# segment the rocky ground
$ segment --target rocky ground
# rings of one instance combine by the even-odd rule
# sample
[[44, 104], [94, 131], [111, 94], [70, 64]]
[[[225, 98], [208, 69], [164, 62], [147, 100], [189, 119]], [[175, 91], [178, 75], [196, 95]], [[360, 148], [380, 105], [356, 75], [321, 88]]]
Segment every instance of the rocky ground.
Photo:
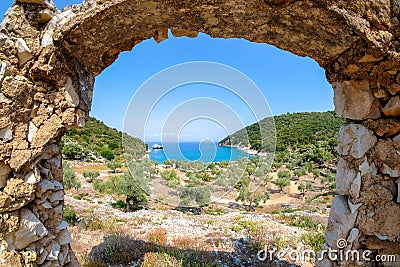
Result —
[[[99, 248], [107, 241], [107, 237], [116, 233], [129, 237], [131, 244], [137, 243], [156, 244], [162, 247], [162, 252], [171, 249], [198, 253], [220, 266], [286, 266], [295, 265], [312, 266], [311, 262], [294, 261], [289, 259], [275, 262], [260, 261], [257, 257], [257, 252], [265, 246], [276, 247], [301, 251], [310, 247], [301, 238], [309, 229], [289, 225], [293, 217], [304, 216], [311, 217], [322, 226], [326, 224], [329, 209], [323, 208], [314, 208], [306, 212], [302, 198], [277, 193], [272, 195], [271, 203], [266, 205], [255, 212], [248, 212], [240, 208], [230, 208], [223, 202], [210, 205], [203, 214], [196, 214], [174, 210], [170, 207], [151, 201], [148, 209], [132, 212], [125, 212], [111, 207], [111, 203], [117, 200], [117, 196], [102, 195], [95, 191], [90, 183], [86, 182], [81, 175], [82, 170], [99, 170], [102, 178], [106, 177], [108, 173], [105, 166], [97, 166], [75, 166], [74, 169], [82, 184], [78, 196], [75, 190], [68, 190], [64, 202], [75, 210], [79, 218], [77, 222], [69, 226], [72, 236], [72, 247], [82, 263], [88, 262], [88, 258], [96, 258]], [[139, 266], [146, 254], [137, 257], [136, 261], [124, 266]]]

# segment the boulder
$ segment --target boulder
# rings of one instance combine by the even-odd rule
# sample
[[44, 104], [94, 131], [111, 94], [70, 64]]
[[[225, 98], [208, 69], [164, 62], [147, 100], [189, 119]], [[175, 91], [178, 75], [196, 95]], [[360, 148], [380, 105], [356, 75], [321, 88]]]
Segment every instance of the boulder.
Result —
[[352, 214], [348, 206], [347, 196], [336, 195], [333, 202], [329, 216], [328, 225], [327, 229], [325, 233], [326, 243], [334, 249], [338, 249], [337, 242], [340, 238], [346, 240], [349, 235], [352, 228], [354, 227], [358, 212], [353, 213]]
[[13, 134], [10, 126], [8, 126], [2, 129], [0, 129], [0, 140], [6, 141], [4, 142], [11, 141], [13, 138]]
[[351, 185], [353, 181], [356, 177], [357, 175], [357, 171], [349, 167], [347, 161], [341, 158], [340, 158], [338, 163], [338, 167], [336, 177], [336, 189], [338, 193], [344, 195], [348, 195], [350, 190]]
[[21, 68], [30, 60], [33, 58], [32, 52], [31, 51], [24, 40], [21, 38], [17, 38], [16, 42], [15, 40], [15, 45], [17, 49], [17, 54], [19, 66]]
[[373, 132], [369, 130], [364, 125], [351, 123], [341, 127], [338, 137], [339, 144], [338, 147], [338, 152], [343, 156], [347, 156], [349, 155], [357, 159], [358, 159], [364, 156], [366, 152], [370, 150], [376, 143], [377, 139]]
[[400, 96], [398, 95], [396, 96], [391, 98], [388, 102], [383, 109], [384, 114], [387, 116], [398, 117], [400, 116]]
[[333, 83], [334, 91], [334, 97], [335, 111], [339, 117], [347, 118], [355, 120], [361, 120], [369, 118], [376, 119], [380, 117], [379, 102], [375, 97], [370, 87], [369, 82], [365, 81], [345, 81], [341, 82], [337, 82]]
[[29, 210], [24, 208], [20, 212], [20, 222], [18, 230], [15, 232], [7, 234], [5, 239], [8, 244], [8, 250], [20, 249], [24, 249], [32, 243], [42, 238], [48, 234], [47, 230], [39, 219]]

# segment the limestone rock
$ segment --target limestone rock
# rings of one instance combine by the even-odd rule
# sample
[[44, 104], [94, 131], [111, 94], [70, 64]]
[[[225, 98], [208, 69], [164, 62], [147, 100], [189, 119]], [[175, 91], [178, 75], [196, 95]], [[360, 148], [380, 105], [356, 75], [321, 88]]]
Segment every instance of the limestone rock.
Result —
[[39, 196], [43, 195], [46, 192], [50, 190], [55, 190], [54, 183], [53, 183], [45, 179], [43, 180], [37, 184], [36, 191]]
[[24, 181], [29, 184], [36, 184], [38, 181], [33, 171], [32, 171], [28, 173], [27, 173], [24, 178], [25, 178]]
[[354, 81], [345, 81], [341, 82], [337, 82], [333, 84], [334, 90], [334, 97], [335, 111], [339, 117], [347, 118], [357, 120], [361, 120], [369, 118], [376, 119], [380, 117], [379, 104], [377, 100], [374, 96], [372, 90], [370, 90], [369, 83], [364, 81], [360, 82]]
[[348, 235], [347, 241], [351, 243], [355, 241], [359, 234], [359, 230], [360, 229], [355, 228], [351, 229], [349, 236]]
[[68, 225], [69, 224], [65, 221], [62, 221], [56, 228], [57, 231], [61, 231], [67, 229]]
[[399, 150], [400, 148], [400, 134], [398, 135], [397, 136], [393, 138], [393, 143], [395, 148]]
[[399, 205], [400, 203], [400, 180], [398, 181], [397, 182], [397, 199], [396, 201]]
[[29, 150], [13, 150], [9, 164], [12, 169], [18, 170], [29, 160], [31, 155], [31, 151]]
[[359, 169], [361, 173], [361, 176], [363, 176], [370, 172], [370, 167], [367, 159], [365, 156], [364, 160], [360, 166], [359, 164]]
[[351, 212], [352, 213], [355, 214], [359, 207], [360, 207], [364, 204], [363, 203], [353, 204], [349, 199], [348, 201], [349, 208]]
[[11, 141], [13, 138], [13, 134], [10, 126], [8, 126], [2, 129], [0, 129], [0, 140], [6, 141], [4, 142]]
[[62, 128], [62, 124], [61, 120], [57, 115], [53, 115], [48, 121], [44, 122], [42, 126], [39, 128], [34, 137], [31, 144], [32, 147], [36, 148], [44, 146], [47, 143], [53, 138], [55, 133], [61, 128]]
[[328, 226], [325, 235], [326, 241], [328, 245], [334, 249], [337, 249], [337, 240], [342, 239], [347, 239], [352, 228], [354, 227], [358, 212], [352, 214], [348, 206], [347, 200], [346, 196], [336, 195], [332, 205], [328, 222]]
[[51, 248], [51, 250], [49, 254], [46, 259], [51, 261], [55, 261], [59, 259], [58, 258], [60, 251], [60, 245], [58, 243], [54, 242], [53, 241]]
[[71, 241], [71, 235], [68, 230], [64, 230], [66, 229], [62, 230], [57, 234], [57, 243], [61, 245], [65, 245], [70, 243]]
[[350, 186], [349, 195], [354, 198], [358, 198], [359, 196], [360, 191], [361, 187], [361, 174], [359, 173], [357, 173], [356, 177], [352, 182]]
[[64, 87], [65, 92], [65, 96], [67, 103], [68, 107], [76, 107], [79, 105], [80, 99], [80, 98], [75, 89], [73, 86], [72, 80], [69, 76], [67, 79], [67, 82]]
[[336, 189], [338, 193], [344, 195], [348, 195], [350, 190], [350, 187], [354, 179], [356, 178], [357, 174], [356, 170], [350, 168], [348, 164], [344, 159], [340, 158], [338, 163], [338, 167], [336, 177]]
[[30, 121], [29, 123], [28, 134], [28, 138], [27, 136], [28, 142], [32, 143], [33, 138], [36, 133], [38, 129], [34, 123]]
[[396, 96], [392, 98], [388, 102], [383, 109], [383, 111], [386, 116], [399, 117], [400, 115], [400, 96]]
[[0, 267], [23, 267], [26, 265], [23, 265], [21, 256], [18, 252], [14, 251], [9, 251], [11, 252], [4, 252], [0, 253]]
[[19, 67], [22, 68], [27, 62], [33, 58], [32, 52], [31, 51], [24, 40], [21, 38], [17, 38], [16, 42], [15, 43], [17, 50], [17, 54], [19, 63]]
[[9, 70], [7, 66], [4, 62], [0, 62], [0, 87], [1, 89], [1, 85], [5, 77], [10, 76], [12, 76], [12, 74], [10, 70]]
[[42, 47], [46, 47], [52, 44], [53, 42], [53, 36], [54, 30], [58, 27], [60, 27], [65, 24], [71, 19], [75, 17], [75, 13], [70, 10], [67, 10], [53, 17], [49, 22], [46, 28], [42, 39], [41, 44]]
[[399, 171], [396, 169], [391, 169], [387, 164], [383, 163], [381, 169], [380, 169], [383, 174], [386, 174], [390, 176], [395, 178], [398, 177], [399, 177]]
[[0, 191], [0, 212], [12, 211], [21, 208], [34, 199], [34, 192], [35, 190], [34, 185], [26, 183], [24, 181], [16, 179], [10, 179], [7, 184], [2, 193]]
[[11, 172], [11, 168], [7, 165], [4, 163], [0, 161], [0, 188], [1, 188], [5, 187], [7, 183], [7, 179], [10, 172]]
[[5, 239], [9, 246], [8, 250], [21, 249], [25, 248], [35, 241], [39, 240], [48, 234], [47, 230], [42, 223], [30, 210], [26, 209], [22, 209], [20, 213], [20, 224], [18, 230], [14, 233], [8, 234]]
[[56, 180], [53, 180], [53, 183], [56, 190], [60, 190], [64, 189], [63, 184]]
[[364, 156], [367, 151], [374, 146], [377, 141], [376, 136], [369, 130], [365, 126], [358, 124], [351, 123], [341, 127], [338, 137], [339, 143], [338, 150], [339, 154], [346, 156], [350, 155], [355, 158], [358, 159]]
[[12, 100], [8, 98], [2, 93], [0, 93], [0, 104], [3, 103], [8, 104], [12, 103]]
[[50, 202], [60, 201], [64, 200], [64, 192], [62, 190], [58, 190], [60, 191], [57, 191], [51, 194], [49, 197]]

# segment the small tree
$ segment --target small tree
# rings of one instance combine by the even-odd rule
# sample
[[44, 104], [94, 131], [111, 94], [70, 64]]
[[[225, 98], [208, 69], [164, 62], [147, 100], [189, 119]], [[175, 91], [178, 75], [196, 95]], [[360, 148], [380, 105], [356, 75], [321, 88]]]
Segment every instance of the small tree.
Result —
[[288, 186], [290, 185], [290, 179], [286, 177], [281, 177], [276, 179], [275, 184], [279, 186], [280, 188], [280, 193], [283, 193], [283, 189]]
[[107, 167], [112, 170], [113, 173], [116, 173], [116, 169], [119, 168], [123, 167], [122, 166], [121, 162], [116, 161], [112, 160], [114, 161], [111, 161], [107, 163]]
[[101, 151], [101, 156], [106, 159], [109, 160], [113, 160], [115, 156], [113, 152], [109, 149], [105, 149]]
[[65, 164], [63, 168], [63, 176], [64, 186], [66, 190], [73, 188], [75, 188], [77, 195], [78, 193], [78, 191], [81, 186], [81, 184], [77, 179], [71, 167], [67, 164]]
[[79, 145], [71, 143], [69, 144], [65, 144], [62, 149], [62, 154], [68, 159], [75, 160], [80, 159], [84, 156], [84, 152], [82, 148]]
[[100, 176], [99, 172], [91, 171], [86, 171], [88, 172], [83, 172], [83, 177], [87, 179], [85, 180], [90, 183], [91, 183], [94, 181], [92, 180]]
[[302, 191], [303, 197], [304, 200], [305, 196], [306, 186], [302, 183], [301, 182], [298, 186], [298, 189], [301, 193]]

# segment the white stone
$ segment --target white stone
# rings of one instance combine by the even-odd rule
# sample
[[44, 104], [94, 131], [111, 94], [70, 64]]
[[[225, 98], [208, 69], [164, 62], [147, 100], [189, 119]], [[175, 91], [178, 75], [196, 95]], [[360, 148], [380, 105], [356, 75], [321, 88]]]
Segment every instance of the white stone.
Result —
[[0, 188], [5, 187], [7, 183], [7, 179], [10, 172], [11, 172], [11, 168], [7, 165], [2, 162], [0, 162]]
[[75, 89], [73, 86], [73, 85], [72, 81], [70, 77], [67, 78], [67, 82], [64, 86], [66, 100], [67, 100], [69, 107], [76, 107], [79, 105], [80, 99], [80, 98]]
[[53, 242], [50, 253], [49, 254], [46, 259], [50, 261], [54, 261], [58, 260], [58, 258], [60, 251], [60, 245], [58, 243], [54, 242]]
[[395, 177], [393, 178], [399, 177], [399, 171], [397, 170], [392, 169], [386, 164], [384, 162], [381, 168], [382, 173], [385, 174], [390, 175], [388, 176]]
[[339, 132], [338, 139], [339, 140], [338, 151], [340, 155], [345, 156], [350, 155], [357, 159], [363, 157], [368, 150], [376, 144], [377, 140], [376, 136], [367, 128], [360, 124], [356, 124], [352, 123], [346, 126], [342, 126]]
[[71, 235], [68, 230], [65, 229], [61, 231], [57, 234], [57, 243], [59, 243], [61, 245], [69, 244], [71, 241]]
[[38, 183], [36, 189], [38, 193], [42, 194], [50, 190], [54, 190], [55, 188], [54, 183], [51, 182], [45, 179]]
[[8, 126], [2, 129], [0, 129], [0, 140], [7, 141], [5, 142], [10, 141], [14, 138], [13, 137], [12, 131], [10, 126]]
[[55, 189], [60, 190], [62, 190], [64, 188], [63, 185], [63, 184], [56, 180], [51, 181], [53, 182]]
[[387, 240], [389, 238], [387, 236], [383, 235], [379, 234], [381, 233], [375, 232], [374, 231], [374, 235], [379, 239], [383, 241]]
[[379, 104], [377, 99], [375, 98], [368, 82], [360, 81], [362, 82], [352, 81], [333, 82], [334, 92], [334, 102], [336, 114], [340, 117], [347, 118], [355, 120], [363, 120], [368, 118], [375, 119], [380, 118]]
[[349, 192], [349, 195], [354, 198], [358, 198], [359, 197], [359, 193], [361, 188], [361, 174], [358, 172], [355, 179], [352, 181]]
[[347, 197], [340, 195], [336, 195], [332, 204], [330, 215], [328, 221], [328, 225], [327, 229], [325, 233], [326, 243], [334, 249], [338, 249], [337, 244], [337, 240], [342, 239], [347, 239], [351, 229], [354, 227], [358, 212], [352, 213], [351, 212], [348, 206]]
[[30, 142], [31, 143], [38, 129], [35, 124], [31, 121], [29, 123], [28, 134], [28, 138], [27, 136], [28, 142]]
[[360, 207], [364, 204], [363, 203], [353, 204], [349, 199], [348, 202], [349, 208], [351, 212], [352, 213], [354, 214], [358, 209]]
[[17, 38], [16, 42], [15, 40], [15, 45], [17, 49], [17, 55], [19, 63], [19, 67], [23, 67], [27, 62], [33, 58], [32, 52], [31, 51], [24, 40], [21, 38]]
[[397, 183], [397, 199], [396, 201], [399, 205], [400, 203], [400, 180], [399, 180], [395, 183]]
[[57, 191], [51, 194], [49, 197], [50, 202], [60, 201], [64, 200], [64, 192], [62, 190], [58, 190], [60, 191]]
[[15, 232], [6, 234], [6, 238], [5, 239], [8, 244], [8, 249], [11, 250], [19, 249], [23, 249], [27, 247], [32, 243], [42, 238], [48, 234], [48, 230], [44, 226], [40, 220], [28, 209], [21, 209], [20, 214], [20, 222], [18, 230]]
[[3, 62], [0, 62], [0, 87], [1, 89], [1, 85], [5, 77], [10, 76], [12, 76], [12, 72], [8, 69], [7, 65]]
[[367, 158], [365, 157], [363, 162], [362, 163], [359, 167], [360, 173], [361, 171], [361, 176], [365, 176], [363, 175], [370, 173], [370, 167], [368, 163]]
[[32, 184], [36, 184], [37, 182], [37, 180], [33, 171], [31, 171], [25, 175], [24, 180], [27, 183]]
[[47, 200], [45, 201], [40, 205], [45, 209], [51, 209], [52, 207], [52, 206]]
[[68, 22], [71, 18], [75, 17], [75, 13], [70, 10], [68, 10], [58, 14], [52, 18], [46, 27], [41, 43], [41, 46], [45, 47], [52, 44], [53, 42], [53, 35], [54, 29]]
[[355, 241], [359, 234], [359, 230], [356, 228], [352, 228], [354, 229], [351, 229], [350, 233], [347, 239], [347, 240], [349, 243], [353, 243]]
[[12, 103], [12, 100], [7, 97], [2, 93], [0, 93], [0, 103], [3, 103], [8, 104]]
[[69, 224], [65, 221], [62, 221], [56, 228], [57, 231], [59, 231], [67, 229], [68, 225]]
[[339, 194], [344, 195], [348, 195], [350, 190], [351, 185], [357, 174], [356, 170], [353, 169], [349, 167], [347, 161], [341, 158], [340, 157], [338, 164], [337, 172], [336, 177], [336, 189]]
[[400, 149], [400, 134], [397, 135], [397, 136], [393, 138], [394, 147], [397, 149]]

